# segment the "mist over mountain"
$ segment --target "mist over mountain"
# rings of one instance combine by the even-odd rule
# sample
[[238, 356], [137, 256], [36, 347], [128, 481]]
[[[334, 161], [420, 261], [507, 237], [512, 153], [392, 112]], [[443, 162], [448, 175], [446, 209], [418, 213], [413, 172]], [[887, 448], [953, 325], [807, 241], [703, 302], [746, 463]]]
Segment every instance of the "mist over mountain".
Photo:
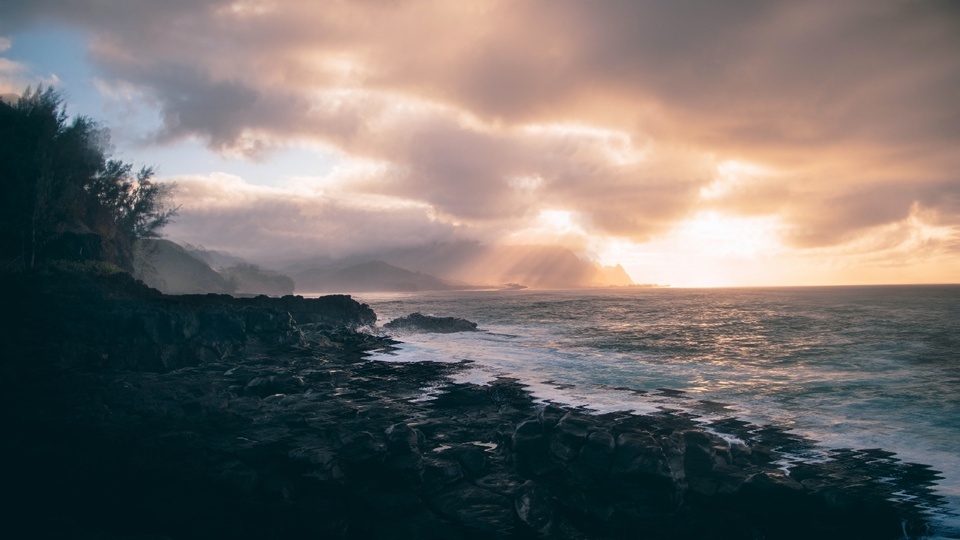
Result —
[[579, 257], [572, 251], [561, 246], [519, 245], [486, 245], [479, 242], [457, 242], [361, 253], [336, 261], [323, 256], [283, 266], [282, 270], [294, 278], [298, 291], [318, 292], [334, 290], [337, 286], [350, 287], [342, 290], [363, 291], [417, 291], [461, 289], [483, 287], [497, 288], [517, 284], [532, 288], [557, 289], [600, 287], [633, 285], [633, 281], [621, 266], [604, 266], [594, 261]]
[[138, 276], [148, 285], [170, 294], [208, 293], [263, 294], [272, 295], [353, 292], [405, 292], [459, 290], [475, 288], [525, 287], [543, 289], [565, 289], [632, 285], [633, 281], [620, 265], [606, 266], [578, 256], [570, 250], [559, 246], [490, 246], [475, 242], [441, 243], [422, 247], [365, 253], [337, 260], [323, 255], [284, 265], [269, 261], [249, 261], [225, 251], [207, 249], [190, 245], [182, 246], [168, 240], [152, 240], [144, 243], [137, 264]]
[[225, 277], [213, 269], [193, 252], [171, 241], [163, 239], [149, 239], [139, 243], [134, 263], [134, 275], [149, 286], [168, 294], [233, 293], [235, 288]]
[[281, 296], [294, 293], [295, 283], [290, 277], [248, 262], [241, 258], [225, 253], [201, 249], [191, 245], [181, 246], [166, 239], [150, 239], [139, 244], [134, 264], [136, 277], [148, 285], [167, 294], [188, 294], [221, 293], [241, 295], [260, 295]]
[[236, 294], [245, 295], [253, 295], [262, 294], [272, 296], [281, 296], [291, 294], [295, 291], [295, 283], [289, 276], [266, 268], [224, 251], [210, 250], [203, 247], [186, 244], [185, 249], [193, 256], [204, 261], [213, 269], [218, 272], [231, 284]]
[[461, 242], [437, 244], [418, 248], [398, 250], [378, 254], [378, 258], [396, 266], [415, 271], [426, 272], [448, 280], [464, 282], [476, 285], [497, 286], [514, 283], [533, 288], [572, 288], [622, 286], [632, 285], [633, 281], [621, 266], [604, 266], [594, 261], [578, 257], [572, 250], [559, 246], [499, 245], [485, 245], [478, 242]]
[[293, 294], [296, 288], [294, 280], [284, 274], [270, 270], [264, 269], [257, 265], [246, 263], [240, 263], [235, 265], [221, 269], [220, 273], [230, 282], [235, 289], [235, 293], [239, 295], [258, 295], [281, 296]]
[[302, 266], [291, 272], [297, 286], [297, 291], [303, 293], [354, 292], [410, 292], [448, 290], [469, 288], [463, 284], [452, 283], [428, 274], [411, 271], [391, 265], [381, 260], [374, 260], [354, 264], [349, 262], [345, 262], [316, 266]]
[[218, 270], [229, 267], [240, 265], [248, 265], [251, 263], [243, 258], [224, 251], [213, 250], [207, 249], [202, 246], [196, 246], [186, 243], [183, 246], [191, 255], [204, 261], [212, 268]]

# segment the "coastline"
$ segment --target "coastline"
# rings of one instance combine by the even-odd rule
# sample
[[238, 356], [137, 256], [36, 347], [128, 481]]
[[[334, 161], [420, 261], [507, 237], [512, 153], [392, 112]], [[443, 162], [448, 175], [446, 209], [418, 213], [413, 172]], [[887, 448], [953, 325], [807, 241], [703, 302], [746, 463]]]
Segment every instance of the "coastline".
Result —
[[[611, 538], [645, 536], [653, 538], [895, 538], [922, 535], [926, 525], [921, 511], [889, 498], [895, 490], [932, 482], [936, 472], [886, 460], [882, 450], [864, 451], [782, 473], [777, 449], [790, 435], [743, 424], [741, 443], [722, 440], [680, 413], [594, 415], [582, 410], [538, 405], [517, 381], [502, 378], [484, 386], [451, 383], [447, 377], [463, 364], [369, 362], [364, 353], [392, 342], [356, 331], [373, 313], [346, 296], [313, 304], [301, 299], [234, 299], [220, 295], [165, 297], [117, 277], [91, 284], [59, 278], [19, 292], [18, 321], [5, 338], [14, 343], [3, 391], [10, 433], [6, 463], [19, 463], [7, 488], [18, 495], [9, 527], [25, 537], [121, 538], [150, 534], [171, 538], [249, 537], [450, 538], [492, 537]], [[869, 474], [879, 467], [898, 482], [884, 484]], [[417, 400], [430, 387], [433, 400]]]

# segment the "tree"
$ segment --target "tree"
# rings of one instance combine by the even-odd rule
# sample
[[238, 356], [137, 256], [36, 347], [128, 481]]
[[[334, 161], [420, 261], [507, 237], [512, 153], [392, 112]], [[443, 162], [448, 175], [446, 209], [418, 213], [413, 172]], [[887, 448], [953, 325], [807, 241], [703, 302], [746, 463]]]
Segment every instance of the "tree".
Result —
[[29, 90], [13, 104], [0, 103], [0, 255], [4, 260], [18, 260], [21, 265], [32, 268], [54, 253], [53, 246], [71, 235], [94, 235], [102, 248], [86, 255], [116, 263], [125, 268], [131, 268], [133, 247], [137, 240], [158, 236], [160, 231], [178, 211], [170, 205], [173, 185], [153, 182], [153, 169], [144, 168], [132, 176], [132, 167], [119, 160], [109, 159], [109, 130], [82, 115], [69, 121], [59, 93], [53, 88]]
[[131, 176], [132, 166], [117, 160], [108, 160], [104, 168], [92, 181], [87, 188], [87, 192], [93, 197], [95, 204], [89, 205], [93, 215], [87, 216], [91, 223], [103, 222], [104, 213], [108, 224], [106, 233], [116, 239], [118, 248], [122, 250], [119, 256], [125, 261], [131, 261], [133, 254], [131, 250], [138, 240], [160, 237], [160, 230], [171, 221], [178, 208], [170, 206], [173, 184], [162, 184], [152, 181], [154, 173], [153, 168], [143, 167], [135, 176]]

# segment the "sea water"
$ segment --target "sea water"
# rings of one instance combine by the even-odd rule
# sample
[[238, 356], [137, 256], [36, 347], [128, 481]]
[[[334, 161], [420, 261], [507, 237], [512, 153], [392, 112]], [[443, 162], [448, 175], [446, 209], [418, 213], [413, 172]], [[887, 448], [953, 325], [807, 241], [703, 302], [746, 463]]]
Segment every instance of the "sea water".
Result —
[[459, 380], [483, 383], [500, 376], [517, 378], [540, 400], [595, 410], [648, 412], [666, 408], [696, 414], [702, 422], [733, 417], [756, 424], [775, 426], [816, 442], [815, 447], [798, 450], [797, 459], [815, 459], [833, 449], [879, 448], [896, 453], [895, 460], [930, 465], [941, 475], [932, 494], [933, 537], [960, 538], [960, 349], [960, 286], [890, 286], [864, 287], [709, 289], [636, 288], [570, 291], [479, 291], [358, 296], [378, 313], [379, 324], [413, 312], [465, 318], [478, 323], [481, 332], [452, 334], [401, 334], [398, 350], [373, 355], [375, 361], [405, 361], [472, 362]]

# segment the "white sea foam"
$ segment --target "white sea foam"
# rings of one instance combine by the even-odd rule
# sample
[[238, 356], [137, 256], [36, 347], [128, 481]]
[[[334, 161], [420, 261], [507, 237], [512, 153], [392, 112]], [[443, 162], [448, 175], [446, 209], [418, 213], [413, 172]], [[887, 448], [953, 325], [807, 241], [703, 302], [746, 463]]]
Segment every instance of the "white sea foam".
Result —
[[513, 377], [525, 384], [537, 399], [606, 412], [619, 410], [643, 413], [665, 408], [686, 410], [706, 421], [733, 416], [757, 424], [772, 424], [820, 442], [821, 448], [880, 448], [895, 452], [900, 460], [931, 465], [944, 476], [937, 487], [947, 504], [940, 521], [945, 530], [960, 529], [960, 502], [960, 383], [960, 287], [881, 288], [698, 290], [635, 290], [563, 292], [465, 292], [365, 298], [384, 321], [416, 311], [471, 319], [485, 331], [476, 333], [403, 335], [397, 351], [372, 357], [384, 361], [474, 362], [471, 368], [455, 375], [456, 381], [484, 384], [499, 376]]

